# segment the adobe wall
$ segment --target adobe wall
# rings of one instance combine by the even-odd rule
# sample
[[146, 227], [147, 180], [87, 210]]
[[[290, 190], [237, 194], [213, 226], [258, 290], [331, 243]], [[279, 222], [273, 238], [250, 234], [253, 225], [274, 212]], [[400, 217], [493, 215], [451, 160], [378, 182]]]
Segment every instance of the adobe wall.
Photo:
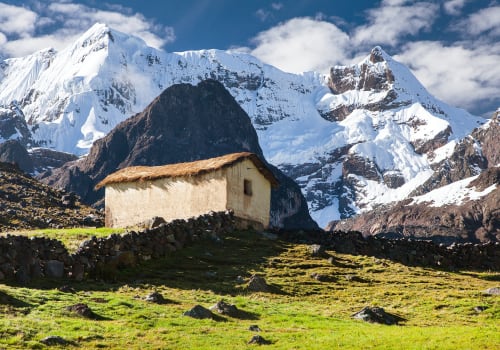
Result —
[[227, 198], [225, 174], [220, 170], [211, 173], [194, 177], [164, 178], [151, 181], [139, 181], [127, 183], [116, 183], [107, 185], [105, 191], [106, 227], [133, 227], [155, 216], [163, 217], [167, 222], [176, 219], [185, 219], [204, 214], [210, 211], [226, 211]]
[[[235, 216], [252, 221], [260, 222], [265, 229], [269, 226], [270, 216], [271, 189], [271, 185], [261, 172], [256, 167], [254, 163], [248, 158], [226, 169], [228, 198], [227, 208], [233, 211]], [[251, 180], [251, 195], [245, 194], [244, 187], [244, 179]]]

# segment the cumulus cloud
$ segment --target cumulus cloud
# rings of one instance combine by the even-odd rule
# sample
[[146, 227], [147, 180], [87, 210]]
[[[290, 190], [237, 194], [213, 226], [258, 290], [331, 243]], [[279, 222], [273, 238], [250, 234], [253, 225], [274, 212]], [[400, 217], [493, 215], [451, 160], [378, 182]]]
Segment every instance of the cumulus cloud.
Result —
[[493, 7], [484, 8], [473, 14], [472, 14], [465, 19], [459, 22], [458, 27], [459, 31], [463, 32], [463, 33], [477, 36], [478, 35], [489, 35], [493, 36], [500, 37], [500, 6], [491, 6]]
[[[116, 6], [109, 10], [98, 9], [84, 5], [62, 1], [51, 2], [48, 6], [36, 2], [32, 3], [32, 9], [5, 4], [0, 2], [0, 32], [7, 40], [0, 40], [0, 51], [12, 57], [25, 55], [37, 50], [49, 47], [61, 49], [71, 42], [97, 22], [105, 23], [116, 30], [141, 37], [148, 45], [159, 48], [166, 44], [175, 40], [174, 30], [170, 27], [156, 24], [139, 13], [133, 13], [130, 9], [120, 6]], [[57, 29], [47, 32], [49, 25]]]
[[24, 37], [28, 36], [34, 32], [35, 28], [35, 24], [38, 17], [36, 13], [30, 10], [21, 7], [10, 5], [4, 3], [0, 3], [0, 31], [6, 34], [14, 34], [19, 36]]
[[[500, 7], [495, 5], [483, 9], [463, 19], [452, 17], [456, 31], [460, 31], [463, 35], [460, 41], [451, 42], [433, 41], [410, 41], [424, 31], [431, 30], [440, 13], [438, 3], [406, 0], [384, 0], [379, 7], [366, 12], [366, 23], [358, 26], [343, 25], [344, 31], [333, 23], [338, 21], [322, 14], [314, 18], [295, 18], [260, 33], [253, 40], [254, 47], [244, 49], [265, 62], [289, 72], [317, 71], [326, 73], [332, 65], [343, 65], [358, 62], [367, 55], [373, 46], [379, 45], [396, 54], [395, 58], [408, 66], [429, 91], [437, 97], [453, 105], [468, 109], [477, 114], [483, 114], [498, 107], [500, 92], [498, 81], [500, 74], [500, 47], [497, 40], [500, 30]], [[451, 0], [443, 3], [444, 13], [457, 16], [469, 0]]]
[[414, 35], [424, 30], [429, 30], [437, 17], [439, 6], [436, 4], [428, 2], [419, 2], [407, 5], [405, 0], [386, 0], [382, 2], [381, 7], [372, 9], [367, 12], [367, 17], [368, 23], [359, 27], [354, 31], [353, 40], [354, 44], [371, 44], [382, 45], [387, 44], [393, 46], [397, 44], [401, 38], [407, 35]]
[[447, 0], [443, 5], [443, 7], [446, 13], [453, 16], [457, 16], [461, 14], [462, 10], [465, 5], [469, 0]]
[[300, 72], [313, 70], [325, 72], [331, 66], [345, 61], [348, 48], [349, 36], [333, 24], [323, 21], [319, 21], [309, 18], [295, 18], [261, 33], [253, 40], [256, 47], [250, 53], [264, 61], [288, 72]]
[[447, 46], [435, 41], [422, 41], [408, 44], [403, 48], [402, 53], [395, 56], [396, 59], [410, 67], [417, 77], [429, 91], [448, 103], [468, 109], [474, 109], [477, 104], [481, 102], [489, 103], [500, 96], [500, 86], [497, 81], [500, 74], [500, 50], [499, 46], [485, 45], [467, 48], [459, 45]]

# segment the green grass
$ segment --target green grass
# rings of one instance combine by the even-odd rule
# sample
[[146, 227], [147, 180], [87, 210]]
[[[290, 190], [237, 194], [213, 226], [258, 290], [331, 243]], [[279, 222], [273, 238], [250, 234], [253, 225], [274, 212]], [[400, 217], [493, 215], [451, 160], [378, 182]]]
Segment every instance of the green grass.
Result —
[[82, 227], [80, 228], [56, 229], [23, 230], [15, 231], [0, 232], [0, 236], [4, 236], [8, 234], [17, 235], [21, 235], [29, 237], [45, 237], [59, 240], [67, 247], [70, 252], [74, 252], [82, 242], [89, 239], [93, 236], [100, 237], [105, 237], [110, 235], [113, 233], [124, 233], [125, 229], [113, 228], [96, 228]]
[[[41, 349], [46, 347], [39, 341], [49, 335], [57, 335], [74, 342], [73, 348], [92, 349], [102, 348], [121, 349], [247, 349], [257, 346], [246, 344], [254, 333], [248, 330], [249, 325], [257, 324], [261, 329], [260, 335], [273, 343], [263, 348], [281, 349], [498, 349], [500, 345], [500, 297], [484, 295], [482, 290], [499, 285], [500, 273], [467, 271], [451, 272], [407, 266], [370, 257], [328, 253], [334, 259], [331, 263], [325, 258], [309, 258], [306, 246], [267, 240], [252, 232], [239, 232], [225, 238], [222, 244], [205, 242], [178, 252], [168, 259], [150, 261], [136, 268], [120, 271], [116, 282], [92, 281], [71, 284], [77, 293], [62, 293], [56, 289], [62, 282], [41, 282], [25, 287], [0, 284], [0, 290], [16, 300], [0, 305], [0, 348]], [[245, 320], [223, 316], [220, 321], [192, 319], [181, 314], [197, 304], [208, 307], [222, 299], [234, 304], [249, 315]], [[378, 306], [405, 319], [399, 326], [390, 326], [371, 324], [352, 319], [351, 315], [365, 306]], [[274, 293], [250, 293], [245, 290], [245, 284], [236, 284], [237, 276], [249, 277], [253, 273], [261, 273], [274, 288]], [[78, 302], [87, 303], [102, 320], [88, 320], [71, 314], [64, 308]], [[170, 303], [158, 305], [145, 302], [141, 298], [155, 290], [159, 291]], [[310, 276], [314, 272], [330, 277], [330, 282], [320, 282]], [[488, 307], [479, 314], [473, 310], [475, 306]]]

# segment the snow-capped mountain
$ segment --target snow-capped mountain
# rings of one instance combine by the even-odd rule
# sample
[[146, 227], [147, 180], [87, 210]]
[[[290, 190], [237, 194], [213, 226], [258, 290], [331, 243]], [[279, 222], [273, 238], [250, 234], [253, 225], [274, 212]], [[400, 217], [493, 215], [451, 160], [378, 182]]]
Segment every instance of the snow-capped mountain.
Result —
[[23, 117], [29, 131], [29, 136], [18, 127], [0, 134], [2, 139], [17, 138], [32, 146], [45, 147], [80, 155], [86, 154], [94, 141], [104, 136], [121, 121], [142, 110], [167, 87], [177, 83], [195, 84], [208, 78], [220, 81], [248, 114], [257, 132], [265, 158], [298, 182], [308, 202], [312, 217], [322, 226], [332, 220], [339, 219], [390, 201], [403, 199], [432, 176], [434, 163], [446, 156], [447, 144], [465, 137], [483, 120], [462, 110], [451, 107], [432, 97], [406, 67], [395, 61], [378, 46], [358, 65], [333, 68], [328, 76], [312, 72], [298, 75], [283, 72], [247, 54], [215, 50], [208, 50], [168, 53], [147, 46], [141, 39], [115, 31], [102, 24], [96, 24], [70, 46], [59, 52], [49, 49], [21, 58], [7, 59], [0, 63], [0, 123], [10, 116]]

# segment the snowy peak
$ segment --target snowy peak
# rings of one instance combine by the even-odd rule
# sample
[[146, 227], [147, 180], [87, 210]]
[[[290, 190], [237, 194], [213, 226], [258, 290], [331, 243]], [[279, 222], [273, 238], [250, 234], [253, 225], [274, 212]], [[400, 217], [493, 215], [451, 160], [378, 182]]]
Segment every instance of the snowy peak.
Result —
[[[395, 60], [379, 47], [375, 47], [364, 60], [354, 65], [333, 67], [329, 75], [316, 73], [296, 74], [286, 73], [247, 54], [216, 50], [205, 50], [169, 53], [149, 47], [143, 40], [114, 30], [103, 24], [96, 24], [69, 46], [60, 52], [45, 50], [26, 57], [9, 59], [0, 64], [0, 119], [6, 120], [15, 115], [25, 119], [29, 133], [24, 143], [80, 155], [87, 154], [93, 142], [105, 136], [120, 122], [141, 111], [166, 88], [181, 83], [196, 85], [202, 80], [212, 79], [221, 82], [250, 118], [256, 130], [265, 158], [299, 183], [307, 200], [312, 215], [322, 227], [330, 221], [351, 215], [379, 204], [404, 198], [433, 175], [431, 153], [444, 154], [442, 147], [469, 134], [480, 120], [466, 112], [449, 106], [431, 96], [406, 67]], [[23, 133], [14, 123], [0, 131], [2, 139], [19, 139]], [[13, 103], [19, 111], [12, 110]]]

